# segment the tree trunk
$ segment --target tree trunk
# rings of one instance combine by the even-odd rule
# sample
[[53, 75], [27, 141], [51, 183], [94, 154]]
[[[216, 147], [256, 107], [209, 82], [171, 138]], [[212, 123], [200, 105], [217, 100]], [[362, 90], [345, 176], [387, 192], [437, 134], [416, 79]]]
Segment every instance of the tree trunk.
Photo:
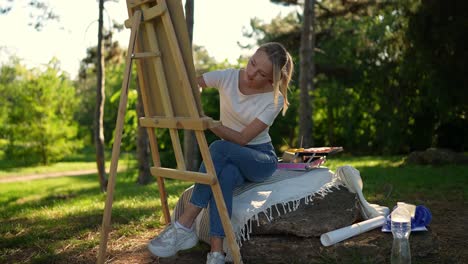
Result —
[[96, 150], [96, 159], [99, 179], [101, 191], [105, 192], [107, 183], [105, 168], [104, 145], [104, 136], [103, 117], [104, 113], [105, 91], [105, 76], [104, 65], [105, 63], [103, 53], [104, 53], [103, 38], [103, 20], [104, 0], [99, 0], [99, 11], [98, 34], [97, 59], [97, 85], [96, 104], [94, 126], [94, 139]]
[[187, 26], [189, 36], [190, 44], [192, 45], [193, 38], [193, 34], [194, 16], [194, 0], [186, 0], [185, 7], [186, 24]]
[[[198, 170], [198, 168], [200, 161], [200, 154], [199, 156], [198, 146], [196, 142], [196, 138], [194, 132], [190, 130], [184, 130], [184, 157], [187, 170], [194, 171]], [[185, 4], [185, 8], [186, 22], [189, 34], [190, 44], [192, 44], [193, 36], [194, 12], [194, 0], [187, 0]]]
[[[138, 176], [137, 183], [143, 185], [147, 184], [151, 181], [150, 164], [150, 150], [149, 141], [146, 128], [144, 128], [138, 125], [137, 138], [137, 144], [136, 148], [137, 152], [138, 168]], [[138, 99], [136, 107], [137, 115], [139, 117], [144, 117], [144, 110], [138, 79], [136, 83], [138, 95]]]
[[315, 0], [305, 0], [304, 6], [303, 23], [302, 36], [301, 34], [300, 56], [300, 74], [299, 78], [300, 94], [300, 106], [299, 111], [300, 119], [299, 138], [302, 144], [302, 147], [309, 147], [313, 146], [313, 124], [312, 115], [313, 111], [311, 102], [313, 98], [311, 94], [314, 88], [313, 80], [315, 72], [314, 61], [314, 38], [315, 40], [314, 31], [314, 23], [315, 17], [314, 6]]

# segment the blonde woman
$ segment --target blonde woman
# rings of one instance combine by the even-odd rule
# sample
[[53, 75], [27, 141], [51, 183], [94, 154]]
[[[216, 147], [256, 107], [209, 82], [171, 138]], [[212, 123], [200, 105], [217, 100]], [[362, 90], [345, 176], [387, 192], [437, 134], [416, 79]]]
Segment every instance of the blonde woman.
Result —
[[[230, 216], [232, 211], [233, 189], [247, 181], [254, 182], [262, 182], [272, 175], [277, 166], [277, 157], [268, 132], [270, 127], [281, 110], [284, 115], [288, 107], [287, 93], [293, 70], [293, 62], [289, 52], [279, 43], [273, 42], [264, 44], [257, 49], [250, 59], [245, 69], [229, 69], [205, 73], [198, 78], [198, 83], [201, 88], [213, 87], [219, 90], [220, 98], [220, 119], [223, 124], [210, 130], [222, 139], [214, 142], [210, 145], [210, 151], [227, 208]], [[207, 263], [225, 263], [225, 255], [222, 248], [225, 235], [210, 186], [196, 183], [190, 202], [186, 209], [177, 221], [169, 226], [148, 244], [148, 248], [155, 255], [162, 257], [168, 257], [174, 255], [180, 250], [191, 248], [197, 244], [198, 240], [192, 226], [195, 219], [202, 209], [210, 205], [210, 234], [211, 250], [207, 258]], [[203, 162], [199, 171], [206, 172]]]

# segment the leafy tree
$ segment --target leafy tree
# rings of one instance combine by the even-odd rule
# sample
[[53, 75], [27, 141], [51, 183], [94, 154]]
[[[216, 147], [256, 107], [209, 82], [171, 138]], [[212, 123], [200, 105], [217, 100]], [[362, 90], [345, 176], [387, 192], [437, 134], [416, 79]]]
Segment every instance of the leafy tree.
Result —
[[420, 149], [432, 144], [441, 147], [449, 148], [460, 151], [468, 149], [468, 121], [467, 117], [468, 107], [467, 101], [468, 95], [468, 77], [466, 73], [466, 64], [468, 60], [468, 50], [466, 46], [466, 26], [468, 22], [468, 5], [466, 1], [457, 0], [445, 2], [429, 0], [413, 6], [408, 4], [404, 14], [408, 17], [408, 29], [405, 36], [411, 44], [405, 53], [401, 74], [402, 83], [414, 91], [414, 100], [412, 106], [415, 111], [409, 127], [411, 131], [410, 140], [414, 149]]
[[[75, 85], [77, 88], [77, 94], [81, 99], [80, 108], [83, 110], [78, 113], [77, 118], [80, 124], [80, 129], [79, 136], [85, 140], [86, 145], [92, 145], [93, 143], [93, 129], [94, 116], [96, 104], [95, 98], [97, 81], [96, 80], [96, 62], [97, 46], [88, 48], [86, 57], [81, 60], [79, 73]], [[107, 106], [104, 110], [104, 135], [106, 147], [111, 142], [117, 114], [118, 102], [112, 104], [111, 99], [116, 92], [120, 92], [123, 75], [125, 50], [116, 42], [109, 43], [111, 39], [106, 39], [105, 45], [105, 54], [106, 76], [105, 105]]]
[[75, 90], [68, 77], [60, 72], [58, 61], [54, 59], [43, 69], [26, 70], [17, 60], [12, 60], [12, 65], [3, 65], [1, 69], [1, 80], [0, 89], [4, 95], [1, 99], [2, 117], [3, 121], [0, 125], [1, 137], [8, 142], [5, 149], [6, 159], [19, 161], [23, 166], [39, 162], [45, 164], [58, 160], [71, 153], [82, 145], [76, 138], [77, 132], [77, 124], [74, 120], [74, 114], [77, 110], [78, 100], [75, 95]]
[[[106, 84], [104, 117], [103, 121], [104, 129], [105, 146], [111, 147], [114, 140], [115, 125], [120, 97], [121, 87], [123, 79], [123, 72], [125, 68], [124, 61], [126, 51], [120, 47], [118, 42], [109, 43], [105, 42], [105, 59], [106, 70], [105, 82]], [[79, 92], [82, 99], [81, 108], [84, 110], [79, 113], [77, 118], [81, 124], [80, 131], [80, 136], [86, 139], [88, 145], [92, 144], [92, 137], [93, 115], [95, 107], [96, 75], [96, 46], [88, 49], [86, 57], [81, 62], [79, 77], [76, 83]], [[138, 119], [136, 110], [137, 98], [137, 91], [133, 85], [137, 85], [135, 68], [131, 74], [134, 79], [132, 80], [128, 96], [128, 104], [125, 119], [122, 141], [122, 149], [125, 151], [134, 151], [136, 148]]]
[[[466, 103], [462, 102], [466, 94], [466, 74], [462, 74], [466, 61], [466, 53], [463, 47], [463, 25], [466, 20], [465, 1], [455, 1], [447, 4], [436, 1], [347, 1], [326, 0], [317, 2], [316, 39], [316, 71], [313, 107], [314, 139], [317, 145], [341, 145], [355, 153], [403, 153], [436, 145], [462, 149], [466, 144], [465, 135], [468, 127], [466, 119]], [[284, 18], [276, 18], [269, 23], [252, 20], [252, 36], [256, 37], [259, 43], [270, 41], [281, 41], [292, 51], [299, 50], [300, 26], [304, 18], [299, 14], [291, 14]], [[297, 5], [297, 1], [277, 1], [283, 3]]]

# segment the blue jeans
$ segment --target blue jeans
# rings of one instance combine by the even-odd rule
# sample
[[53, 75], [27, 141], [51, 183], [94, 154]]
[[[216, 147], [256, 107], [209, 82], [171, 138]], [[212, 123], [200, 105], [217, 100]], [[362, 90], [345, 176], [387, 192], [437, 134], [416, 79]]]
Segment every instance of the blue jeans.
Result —
[[[219, 182], [230, 218], [232, 211], [233, 189], [247, 181], [254, 182], [261, 182], [265, 180], [273, 174], [277, 167], [277, 157], [271, 142], [255, 145], [251, 145], [241, 146], [235, 143], [223, 140], [217, 140], [212, 143], [209, 148]], [[219, 237], [224, 237], [225, 235], [210, 185], [196, 183], [194, 188], [190, 202], [197, 207], [206, 208], [209, 204], [210, 210], [210, 236]], [[207, 173], [203, 162], [202, 163], [199, 172]]]

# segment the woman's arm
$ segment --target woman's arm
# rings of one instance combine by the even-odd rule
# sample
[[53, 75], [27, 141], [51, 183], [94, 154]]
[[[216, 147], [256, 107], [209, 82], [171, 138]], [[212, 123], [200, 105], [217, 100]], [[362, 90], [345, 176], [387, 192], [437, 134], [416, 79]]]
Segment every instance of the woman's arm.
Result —
[[[236, 143], [242, 146], [244, 146], [269, 126], [258, 119], [255, 119], [246, 127], [240, 132], [234, 130], [228, 127], [222, 125], [215, 127], [209, 129], [219, 137], [226, 140]], [[197, 82], [200, 88], [206, 88], [207, 86], [203, 77], [202, 76], [197, 77]]]
[[256, 118], [256, 119], [252, 122], [240, 132], [234, 130], [223, 125], [212, 128], [210, 130], [219, 137], [226, 140], [236, 143], [242, 146], [244, 146], [269, 126]]

